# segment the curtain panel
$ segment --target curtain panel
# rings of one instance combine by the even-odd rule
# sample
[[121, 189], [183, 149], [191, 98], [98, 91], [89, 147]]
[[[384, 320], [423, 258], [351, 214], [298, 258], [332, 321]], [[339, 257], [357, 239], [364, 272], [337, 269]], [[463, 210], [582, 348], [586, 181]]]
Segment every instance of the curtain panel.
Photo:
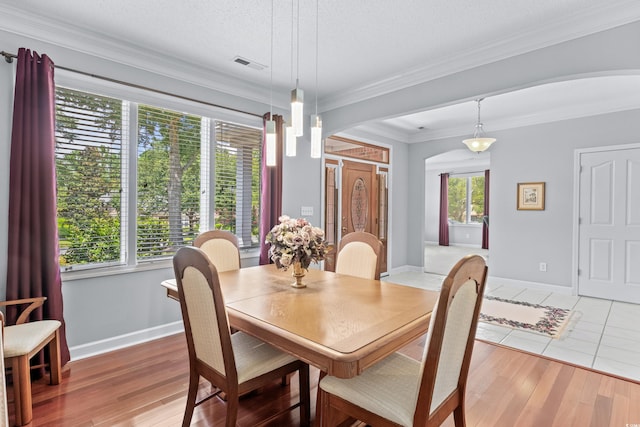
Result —
[[[270, 264], [269, 253], [269, 245], [265, 243], [265, 239], [272, 227], [278, 224], [278, 219], [282, 214], [282, 171], [283, 137], [282, 133], [283, 117], [279, 115], [271, 115], [271, 113], [266, 113], [263, 117], [263, 139], [262, 150], [261, 181], [260, 214], [260, 228], [259, 232], [260, 244], [260, 252], [259, 265]], [[272, 116], [276, 126], [276, 166], [270, 167], [266, 166], [266, 123]]]
[[448, 213], [448, 191], [449, 173], [442, 173], [440, 176], [441, 180], [440, 187], [440, 201], [439, 234], [439, 245], [444, 246], [449, 246], [449, 236]]
[[489, 249], [489, 208], [490, 210], [489, 202], [490, 180], [490, 169], [485, 170], [484, 195], [484, 214], [482, 230], [482, 249]]
[[[46, 55], [39, 56], [36, 52], [21, 48], [18, 53], [11, 144], [10, 169], [7, 287], [7, 300], [45, 296], [47, 300], [43, 307], [33, 312], [29, 320], [55, 319], [61, 321], [60, 338], [61, 361], [64, 365], [70, 358], [66, 338], [62, 298], [57, 224], [55, 158], [55, 101], [54, 62]], [[17, 318], [16, 308], [7, 309], [7, 324], [14, 324]]]

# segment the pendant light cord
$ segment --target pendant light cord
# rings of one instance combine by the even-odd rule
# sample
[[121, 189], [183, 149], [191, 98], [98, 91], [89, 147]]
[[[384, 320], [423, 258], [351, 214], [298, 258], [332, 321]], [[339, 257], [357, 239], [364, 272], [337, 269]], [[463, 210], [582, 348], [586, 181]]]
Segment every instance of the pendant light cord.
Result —
[[315, 71], [315, 90], [316, 94], [315, 105], [315, 109], [316, 117], [318, 114], [318, 60], [319, 54], [318, 56], [319, 44], [319, 0], [316, 0], [316, 53], [315, 64], [316, 68]]

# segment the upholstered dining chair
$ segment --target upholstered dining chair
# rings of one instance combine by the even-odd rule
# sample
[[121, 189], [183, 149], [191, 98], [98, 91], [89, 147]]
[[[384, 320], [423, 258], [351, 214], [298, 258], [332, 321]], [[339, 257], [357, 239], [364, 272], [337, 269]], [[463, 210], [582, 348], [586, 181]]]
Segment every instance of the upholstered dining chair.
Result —
[[[8, 398], [7, 393], [6, 382], [3, 378], [0, 384], [0, 427], [8, 427]], [[0, 338], [0, 371], [4, 373], [5, 370], [3, 345], [3, 341], [4, 331], [3, 333], [4, 325], [4, 316], [2, 312], [0, 312], [0, 329], [1, 333]]]
[[15, 325], [3, 326], [3, 340], [4, 360], [11, 371], [13, 382], [15, 414], [15, 421], [18, 426], [29, 424], [32, 420], [31, 369], [30, 359], [43, 348], [48, 347], [50, 371], [50, 384], [55, 385], [61, 383], [61, 361], [60, 356], [59, 333], [61, 322], [57, 320], [43, 320], [28, 322], [28, 318], [31, 312], [44, 304], [46, 297], [36, 297], [0, 302], [0, 307], [14, 305], [25, 307], [20, 314]]
[[353, 417], [371, 426], [440, 426], [453, 412], [455, 426], [460, 427], [465, 426], [465, 389], [487, 272], [487, 268], [484, 259], [477, 255], [470, 255], [458, 261], [444, 281], [437, 304], [431, 317], [422, 360], [418, 361], [399, 353], [394, 353], [366, 370], [360, 375], [350, 379], [343, 379], [327, 376], [320, 381], [319, 386], [322, 426], [335, 426]]
[[[300, 425], [310, 425], [310, 399], [309, 368], [307, 364], [281, 351], [262, 341], [242, 332], [231, 334], [225, 306], [216, 268], [203, 251], [194, 247], [185, 247], [178, 250], [174, 258], [174, 269], [187, 341], [190, 367], [190, 374], [187, 401], [182, 427], [189, 426], [195, 407], [212, 397], [224, 392], [226, 404], [226, 427], [236, 426], [237, 415], [240, 396], [270, 383], [290, 373], [298, 372], [300, 396], [299, 402], [269, 417], [269, 421], [292, 409], [300, 408]], [[217, 390], [212, 395], [196, 402], [200, 377], [205, 377]]]
[[232, 270], [236, 270], [240, 268], [240, 257], [237, 237], [231, 232], [223, 230], [209, 230], [198, 235], [195, 239], [193, 245], [201, 249], [209, 258], [216, 268], [218, 273]]
[[345, 235], [341, 240], [339, 244], [336, 259], [335, 272], [370, 279], [380, 280], [380, 259], [383, 248], [382, 244], [378, 238], [372, 234], [365, 232], [352, 232]]

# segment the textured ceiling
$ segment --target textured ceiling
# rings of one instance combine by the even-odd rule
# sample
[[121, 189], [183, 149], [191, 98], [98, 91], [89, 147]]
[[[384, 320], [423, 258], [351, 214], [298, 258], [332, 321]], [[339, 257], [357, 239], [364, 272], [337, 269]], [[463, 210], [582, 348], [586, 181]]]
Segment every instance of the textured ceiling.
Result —
[[[233, 93], [254, 93], [255, 100], [266, 101], [273, 87], [274, 103], [285, 103], [297, 76], [305, 92], [306, 101], [313, 103], [316, 95], [316, 76], [321, 111], [464, 69], [640, 19], [640, 3], [636, 0], [447, 0], [362, 1], [314, 0], [134, 0], [0, 0], [0, 16], [5, 15], [3, 28], [126, 63], [141, 59], [161, 69], [177, 64], [183, 69], [197, 70]], [[409, 143], [429, 136], [455, 133], [465, 122], [473, 129], [475, 104], [469, 101], [465, 105], [369, 124]], [[518, 112], [518, 117], [531, 116], [534, 112], [522, 110], [523, 96], [549, 96], [544, 92], [532, 90], [513, 97], [504, 96], [500, 105], [490, 98], [483, 105], [483, 120], [487, 129], [494, 123], [518, 120], [505, 113]], [[568, 95], [555, 103], [559, 108], [571, 101], [590, 103], [583, 95], [590, 92], [601, 95], [601, 91], [613, 88], [624, 97], [626, 83], [637, 89], [637, 79], [603, 81], [603, 90], [596, 81], [582, 82], [587, 87], [567, 87]], [[237, 55], [265, 66], [260, 70], [233, 63]], [[562, 94], [565, 88], [556, 85], [553, 94]]]

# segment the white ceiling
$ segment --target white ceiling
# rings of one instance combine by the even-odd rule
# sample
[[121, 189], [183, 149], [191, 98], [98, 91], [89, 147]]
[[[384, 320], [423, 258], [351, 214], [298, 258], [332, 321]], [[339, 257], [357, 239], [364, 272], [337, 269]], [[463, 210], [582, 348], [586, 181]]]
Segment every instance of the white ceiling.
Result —
[[[320, 0], [317, 9], [315, 0], [272, 0], [260, 0], [20, 0], [0, 0], [0, 28], [99, 56], [191, 81], [258, 101], [285, 106], [297, 75], [308, 105], [315, 105], [316, 71], [320, 112], [468, 68], [640, 19], [640, 3], [636, 0], [402, 0]], [[551, 84], [487, 98], [482, 103], [482, 118], [487, 132], [518, 125], [640, 107], [640, 78], [636, 76], [615, 76]], [[461, 104], [365, 124], [365, 128], [405, 142], [472, 133], [476, 118], [476, 102], [466, 100]], [[265, 66], [261, 71], [232, 61], [237, 55]], [[318, 21], [317, 58], [316, 67], [316, 16]], [[296, 9], [297, 1], [300, 5], [298, 21]]]

